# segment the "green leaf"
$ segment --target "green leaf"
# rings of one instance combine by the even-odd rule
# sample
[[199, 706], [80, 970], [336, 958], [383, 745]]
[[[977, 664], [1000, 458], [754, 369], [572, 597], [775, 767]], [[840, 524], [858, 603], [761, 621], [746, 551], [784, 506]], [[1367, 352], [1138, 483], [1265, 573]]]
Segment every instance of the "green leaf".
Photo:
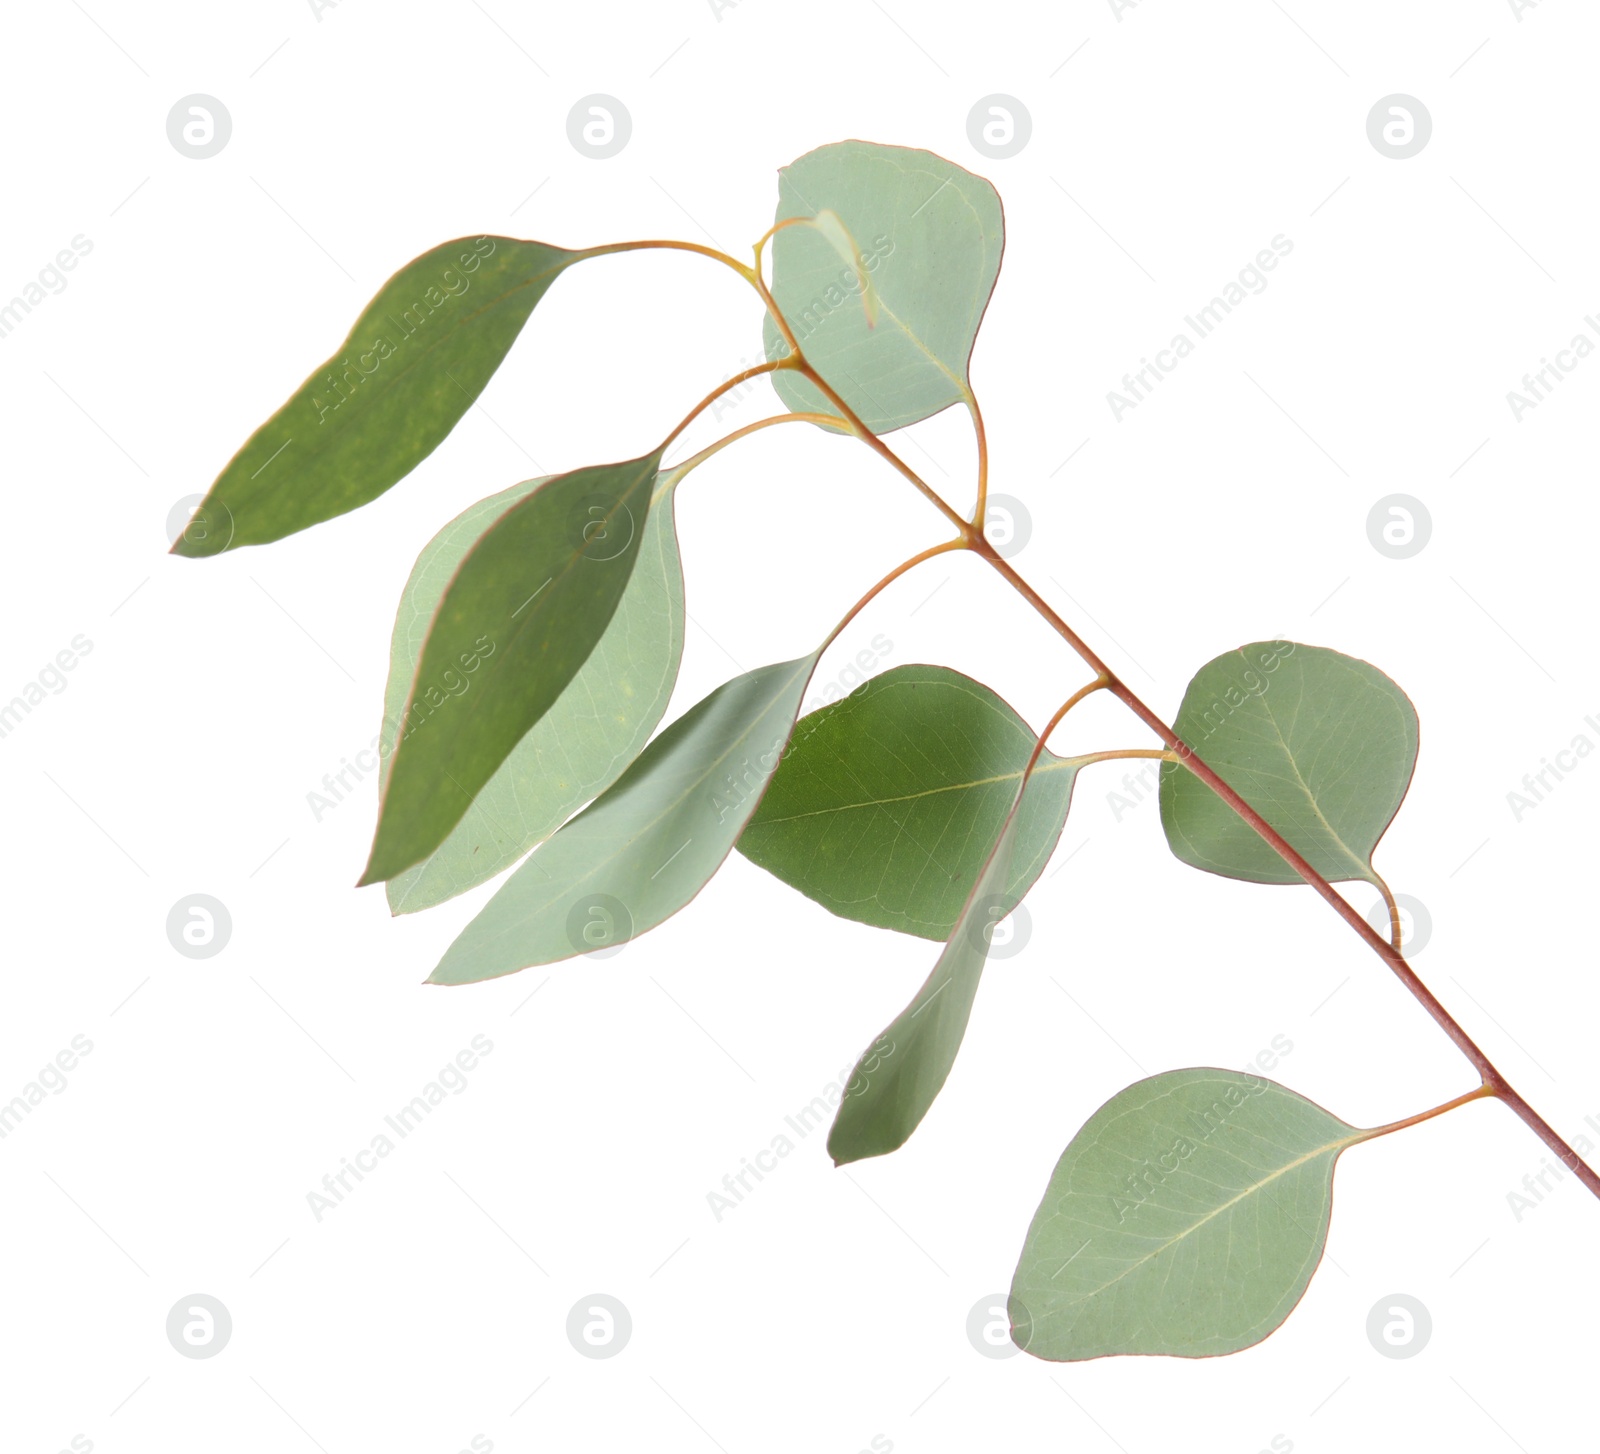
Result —
[[[388, 903], [394, 913], [415, 912], [451, 898], [496, 875], [556, 831], [569, 816], [610, 785], [643, 748], [664, 712], [678, 673], [684, 638], [683, 578], [673, 517], [673, 474], [658, 475], [636, 566], [603, 637], [560, 697], [501, 764], [443, 843], [423, 862], [387, 882]], [[477, 503], [450, 522], [422, 551], [405, 586], [394, 632], [379, 755], [387, 761], [433, 614], [460, 561], [494, 517], [547, 481], [535, 478]]]
[[[1279, 641], [1252, 643], [1217, 658], [1201, 669], [1189, 686], [1174, 725], [1179, 736], [1330, 882], [1357, 879], [1377, 882], [1370, 857], [1408, 790], [1418, 750], [1418, 723], [1414, 707], [1396, 684], [1370, 664], [1327, 649]], [[1180, 764], [1163, 767], [1159, 792], [1161, 818], [1172, 852], [1184, 862], [1220, 875], [1262, 883], [1302, 883], [1300, 876], [1208, 787]]]
[[1251, 1075], [1203, 1067], [1169, 1072], [1134, 1083], [1097, 1110], [1061, 1156], [1027, 1235], [1010, 1294], [1013, 1340], [1044, 1360], [1071, 1361], [1117, 1354], [1160, 1354], [1200, 1357], [1231, 1353], [1261, 1341], [1281, 1324], [1299, 1301], [1322, 1255], [1330, 1217], [1334, 1165], [1342, 1150], [1377, 1133], [1356, 1129], [1280, 1085]]
[[383, 789], [377, 831], [362, 884], [393, 878], [439, 847], [510, 752], [558, 700], [602, 637], [622, 598], [639, 554], [660, 456], [659, 450], [638, 459], [579, 470], [549, 478], [498, 517], [466, 553], [438, 604], [422, 650]]
[[368, 503], [405, 476], [437, 447], [477, 398], [515, 341], [532, 310], [561, 271], [587, 254], [505, 237], [485, 236], [447, 242], [419, 256], [388, 279], [361, 315], [345, 341], [244, 445], [219, 475], [196, 513], [209, 527], [180, 536], [171, 553], [198, 558], [245, 545], [270, 542]]
[[[737, 846], [748, 858], [839, 916], [940, 941], [947, 941], [1012, 806], [1037, 736], [1009, 705], [984, 685], [944, 666], [908, 665], [891, 669], [863, 684], [849, 696], [808, 715]], [[1045, 752], [1035, 768], [1028, 810], [1019, 822], [1006, 892], [1019, 902], [1043, 870], [1064, 822], [1074, 774], [1071, 763]]]
[[689, 903], [720, 867], [752, 812], [793, 729], [802, 696], [820, 653], [758, 669], [720, 686], [656, 738], [609, 789], [521, 864], [453, 943], [427, 982], [436, 984], [469, 984], [620, 944], [661, 923]]
[[[885, 1029], [858, 1061], [832, 1126], [827, 1148], [836, 1165], [889, 1153], [904, 1144], [925, 1116], [950, 1073], [965, 1032], [996, 924], [1015, 908], [1021, 896], [1012, 890], [1014, 854], [1020, 842], [1045, 840], [1052, 847], [1064, 824], [1073, 782], [1083, 759], [1049, 759], [1041, 752], [1039, 764], [1016, 785], [1011, 806], [944, 949], [929, 976], [907, 1008]], [[1038, 772], [1047, 765], [1055, 770], [1041, 779]]]
[[[927, 151], [848, 141], [813, 150], [780, 171], [777, 220], [835, 212], [856, 242], [879, 299], [879, 314], [871, 325], [859, 299], [860, 280], [831, 243], [812, 228], [786, 227], [773, 237], [773, 295], [807, 359], [875, 433], [902, 428], [970, 397], [967, 371], [974, 340], [999, 270], [1004, 233], [999, 197], [989, 182]], [[770, 376], [782, 402], [793, 412], [837, 413], [810, 381], [782, 370]], [[784, 357], [789, 350], [769, 316], [763, 327], [768, 359]]]

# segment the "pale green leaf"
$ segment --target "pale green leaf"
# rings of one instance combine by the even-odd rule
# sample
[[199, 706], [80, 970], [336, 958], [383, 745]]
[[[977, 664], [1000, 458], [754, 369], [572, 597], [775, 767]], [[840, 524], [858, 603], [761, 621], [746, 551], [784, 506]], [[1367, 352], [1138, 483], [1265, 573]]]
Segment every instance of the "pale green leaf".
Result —
[[[1200, 669], [1187, 690], [1174, 725], [1179, 736], [1330, 882], [1357, 879], [1376, 881], [1370, 857], [1408, 790], [1418, 750], [1418, 722], [1413, 705], [1394, 682], [1369, 663], [1323, 648], [1276, 640], [1254, 643], [1222, 655]], [[1172, 852], [1186, 863], [1221, 875], [1264, 883], [1301, 883], [1301, 877], [1197, 776], [1175, 762], [1162, 769], [1159, 794], [1162, 823]]]
[[1335, 1161], [1343, 1150], [1375, 1133], [1357, 1130], [1284, 1087], [1255, 1076], [1204, 1068], [1167, 1072], [1130, 1085], [1097, 1110], [1063, 1153], [1031, 1225], [1014, 1278], [1010, 1303], [1014, 1342], [1038, 1357], [1065, 1362], [1125, 1353], [1202, 1357], [1230, 1353], [1262, 1341], [1282, 1323], [1300, 1299], [1322, 1255], [1329, 1222]]
[[685, 906], [716, 872], [732, 848], [767, 783], [788, 738], [819, 652], [759, 669], [725, 683], [661, 733], [604, 794], [539, 848], [513, 873], [447, 951], [428, 981], [438, 985], [476, 982], [622, 943], [656, 926]]
[[[772, 292], [809, 362], [875, 433], [910, 425], [969, 397], [968, 364], [976, 335], [1000, 266], [1004, 229], [999, 197], [987, 181], [928, 151], [848, 141], [813, 150], [780, 171], [777, 220], [834, 212], [856, 242], [878, 298], [878, 312], [871, 324], [858, 296], [861, 284], [854, 265], [843, 263], [835, 246], [813, 228], [786, 227], [772, 238]], [[770, 375], [779, 397], [794, 412], [837, 413], [823, 395], [805, 378], [783, 371]], [[763, 327], [768, 359], [783, 357], [788, 349], [769, 316]]]
[[865, 256], [852, 235], [837, 214], [830, 209], [824, 209], [803, 225], [812, 227], [832, 246], [835, 252], [854, 274], [853, 288], [860, 293], [868, 328], [874, 327], [881, 306]]

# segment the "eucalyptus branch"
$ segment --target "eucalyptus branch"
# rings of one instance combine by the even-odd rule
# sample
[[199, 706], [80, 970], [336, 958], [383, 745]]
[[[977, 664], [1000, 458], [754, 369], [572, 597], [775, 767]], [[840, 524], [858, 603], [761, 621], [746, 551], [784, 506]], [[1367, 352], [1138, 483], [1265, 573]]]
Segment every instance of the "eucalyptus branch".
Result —
[[[1005, 223], [990, 184], [932, 153], [848, 141], [814, 150], [782, 171], [779, 217], [752, 246], [753, 266], [698, 243], [648, 238], [579, 250], [492, 236], [444, 243], [395, 273], [359, 317], [339, 355], [323, 363], [221, 471], [173, 553], [197, 557], [270, 541], [367, 504], [410, 472], [464, 417], [548, 288], [570, 267], [606, 254], [670, 248], [708, 257], [735, 272], [759, 297], [783, 346], [711, 390], [649, 454], [518, 483], [464, 511], [430, 542], [407, 581], [401, 616], [427, 632], [396, 631], [378, 750], [386, 762], [366, 883], [381, 881], [396, 913], [428, 907], [517, 865], [441, 958], [428, 983], [463, 986], [628, 943], [686, 908], [734, 850], [840, 917], [942, 946], [916, 997], [869, 1045], [843, 1088], [827, 1147], [838, 1164], [893, 1152], [917, 1131], [950, 1077], [1000, 922], [1026, 925], [1018, 911], [1061, 839], [1079, 772], [1106, 760], [1158, 760], [1162, 832], [1180, 862], [1250, 883], [1308, 883], [1390, 969], [1479, 1072], [1478, 1087], [1417, 1115], [1364, 1130], [1258, 1075], [1197, 1066], [1147, 1076], [1113, 1095], [1066, 1146], [1025, 1240], [1011, 1291], [1012, 1338], [1038, 1357], [1069, 1360], [1132, 1352], [1204, 1357], [1248, 1347], [1278, 1327], [1305, 1289], [1328, 1231], [1335, 1164], [1346, 1150], [1490, 1096], [1506, 1102], [1597, 1198], [1600, 1178], [1517, 1092], [1406, 962], [1400, 904], [1371, 861], [1409, 786], [1418, 748], [1415, 707], [1378, 668], [1317, 645], [1258, 641], [1221, 654], [1196, 672], [1170, 724], [1148, 706], [988, 540], [989, 437], [967, 364], [998, 273]], [[900, 562], [858, 599], [813, 652], [738, 674], [659, 732], [677, 677], [686, 619], [673, 486], [733, 442], [786, 422], [852, 433], [936, 508], [956, 533]], [[988, 686], [943, 666], [912, 663], [874, 672], [884, 648], [863, 649], [803, 713], [818, 661], [873, 599], [919, 564], [952, 551], [975, 552], [1093, 671], [1037, 732]], [[975, 508], [966, 518], [881, 437], [958, 403], [969, 411], [977, 454]], [[1102, 690], [1113, 694], [1160, 743], [1058, 757], [1046, 742], [1073, 707]], [[791, 411], [738, 428], [674, 466], [662, 456], [698, 416], [730, 390], [766, 374]], [[1370, 882], [1389, 911], [1384, 938], [1333, 885]], [[821, 240], [776, 246], [770, 284], [763, 261], [778, 232], [804, 224]], [[1234, 1253], [1240, 1235], [1264, 1254], [1242, 1270]], [[1274, 712], [1314, 704], [1287, 733]], [[1169, 1296], [1179, 1261], [1193, 1296]]]

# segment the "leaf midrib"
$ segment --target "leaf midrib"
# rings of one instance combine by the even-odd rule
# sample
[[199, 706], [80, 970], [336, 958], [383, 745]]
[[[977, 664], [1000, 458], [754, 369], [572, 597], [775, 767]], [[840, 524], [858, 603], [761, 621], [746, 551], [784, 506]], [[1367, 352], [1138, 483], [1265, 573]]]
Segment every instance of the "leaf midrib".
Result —
[[1260, 699], [1267, 719], [1282, 749], [1283, 755], [1294, 774], [1295, 779], [1310, 805], [1313, 812], [1333, 841], [1351, 862], [1362, 871], [1361, 877], [1369, 876], [1372, 871], [1370, 863], [1353, 851], [1323, 813], [1315, 796], [1300, 772], [1298, 763], [1264, 693]]
[[[588, 882], [601, 870], [608, 867], [640, 840], [656, 828], [707, 782], [715, 771], [749, 738], [749, 731], [744, 731], [719, 756], [707, 763], [700, 774], [689, 781], [684, 791], [610, 853], [597, 860], [579, 877], [563, 880], [564, 888], [558, 888], [555, 897], [545, 899], [531, 910], [531, 916], [542, 915], [569, 891]], [[763, 720], [785, 693], [792, 688], [802, 669], [813, 668], [820, 653], [814, 653], [809, 657], [798, 659], [794, 664], [797, 670], [785, 678], [780, 689], [772, 693], [753, 720]], [[571, 822], [576, 823], [603, 800], [603, 796]], [[560, 833], [566, 831], [568, 824], [546, 841], [552, 845], [560, 841]], [[524, 868], [539, 863], [536, 853], [527, 860]], [[809, 680], [810, 671], [806, 669], [805, 676]]]
[[[794, 813], [762, 818], [760, 826], [794, 823], [807, 818], [845, 812], [851, 812], [885, 807], [891, 804], [909, 802], [950, 792], [965, 791], [1007, 782], [1018, 782], [1024, 777], [1024, 770], [1019, 770], [986, 778], [949, 784], [912, 793], [837, 805]], [[1078, 765], [1074, 759], [1053, 758], [1037, 765], [1033, 771], [1033, 776]]]
[[1331, 1150], [1337, 1153], [1364, 1139], [1368, 1132], [1353, 1129], [1350, 1135], [1333, 1140], [1306, 1153], [1245, 1188], [1173, 1237], [1130, 1264], [1114, 1277], [1078, 1297], [1065, 1301], [1060, 1308], [1049, 1312], [1045, 1316], [1059, 1316], [1061, 1311], [1098, 1296], [1154, 1258], [1159, 1256], [1247, 1197], [1255, 1194], [1290, 1172]]

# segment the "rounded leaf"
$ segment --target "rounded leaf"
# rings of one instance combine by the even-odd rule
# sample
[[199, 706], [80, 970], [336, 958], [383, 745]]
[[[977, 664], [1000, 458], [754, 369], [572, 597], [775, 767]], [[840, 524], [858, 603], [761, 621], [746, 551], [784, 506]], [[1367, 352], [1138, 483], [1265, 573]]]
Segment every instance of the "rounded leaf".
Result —
[[[967, 370], [973, 344], [1000, 267], [1004, 230], [999, 196], [988, 181], [930, 152], [852, 140], [816, 148], [780, 171], [777, 221], [834, 212], [853, 239], [876, 295], [876, 308], [863, 307], [860, 273], [817, 228], [786, 227], [772, 241], [772, 293], [808, 360], [872, 430], [880, 434], [912, 424], [968, 397]], [[770, 376], [781, 400], [794, 412], [836, 413], [833, 407], [810, 381], [782, 370]], [[768, 359], [783, 357], [789, 350], [769, 316], [763, 327]]]
[[[1412, 704], [1392, 680], [1368, 663], [1325, 648], [1275, 640], [1246, 645], [1209, 662], [1192, 680], [1173, 725], [1179, 736], [1330, 882], [1375, 878], [1370, 857], [1407, 792], [1418, 752], [1418, 721]], [[1262, 883], [1302, 883], [1300, 875], [1200, 779], [1177, 762], [1162, 767], [1159, 794], [1161, 817], [1171, 851], [1187, 864], [1222, 875]]]

